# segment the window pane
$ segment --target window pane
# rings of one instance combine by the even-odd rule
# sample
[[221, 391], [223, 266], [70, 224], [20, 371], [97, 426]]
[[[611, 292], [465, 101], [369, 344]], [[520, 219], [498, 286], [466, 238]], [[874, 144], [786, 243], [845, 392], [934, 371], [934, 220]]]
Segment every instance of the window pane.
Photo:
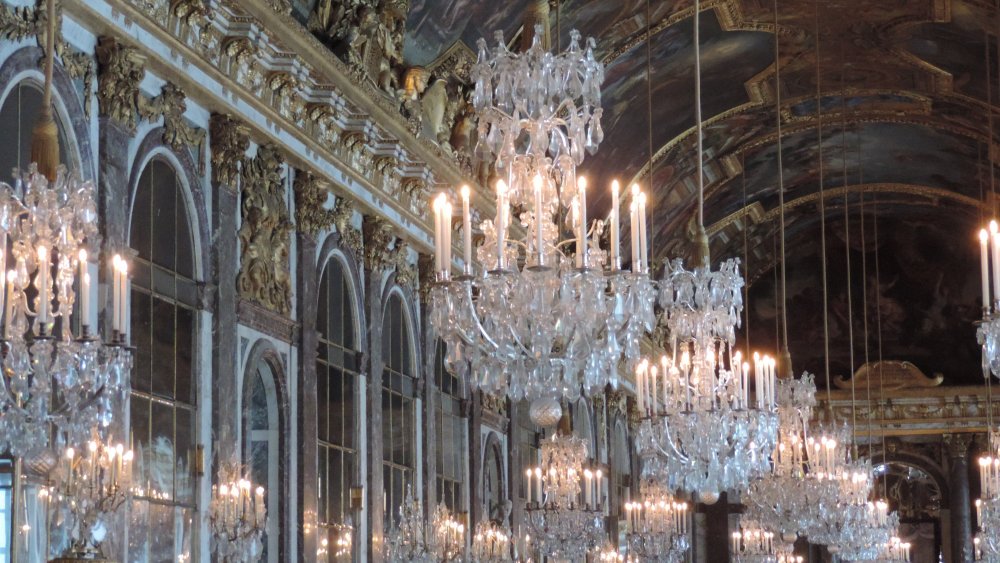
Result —
[[153, 299], [152, 308], [153, 337], [152, 344], [153, 363], [152, 380], [152, 394], [168, 399], [174, 399], [175, 387], [175, 370], [176, 322], [175, 317], [176, 313], [174, 305], [161, 299]]
[[152, 364], [152, 347], [151, 342], [152, 328], [150, 319], [151, 303], [149, 295], [141, 291], [133, 289], [132, 294], [131, 326], [132, 332], [132, 341], [136, 349], [133, 357], [132, 384], [133, 390], [147, 393], [151, 392]]
[[177, 338], [175, 374], [175, 400], [194, 405], [196, 401], [193, 382], [192, 355], [196, 334], [194, 311], [185, 307], [176, 307]]

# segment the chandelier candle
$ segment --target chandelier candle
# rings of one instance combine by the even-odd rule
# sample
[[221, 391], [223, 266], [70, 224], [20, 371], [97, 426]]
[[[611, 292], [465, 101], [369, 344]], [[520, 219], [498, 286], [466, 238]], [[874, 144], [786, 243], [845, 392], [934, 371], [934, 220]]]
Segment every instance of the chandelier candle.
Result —
[[463, 185], [460, 190], [460, 194], [462, 199], [463, 235], [463, 260], [466, 275], [471, 275], [472, 271], [472, 239], [470, 201], [470, 189], [467, 185]]

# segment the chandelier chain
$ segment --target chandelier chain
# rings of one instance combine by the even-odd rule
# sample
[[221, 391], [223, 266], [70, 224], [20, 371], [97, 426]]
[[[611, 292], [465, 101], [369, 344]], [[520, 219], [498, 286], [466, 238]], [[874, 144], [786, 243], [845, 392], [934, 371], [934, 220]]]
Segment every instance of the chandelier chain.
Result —
[[695, 50], [695, 88], [696, 108], [697, 150], [698, 159], [697, 163], [698, 181], [698, 224], [702, 231], [704, 227], [704, 197], [703, 140], [702, 106], [701, 83], [701, 60], [700, 37], [700, 0], [695, 0], [694, 26], [693, 39]]

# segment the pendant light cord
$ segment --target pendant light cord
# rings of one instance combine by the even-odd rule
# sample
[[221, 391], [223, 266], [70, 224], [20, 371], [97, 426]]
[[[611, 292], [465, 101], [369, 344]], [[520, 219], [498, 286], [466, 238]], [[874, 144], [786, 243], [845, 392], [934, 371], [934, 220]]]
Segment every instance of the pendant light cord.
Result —
[[792, 369], [788, 341], [786, 262], [786, 231], [785, 208], [785, 189], [783, 177], [783, 158], [781, 105], [780, 42], [778, 10], [778, 0], [773, 0], [774, 22], [775, 89], [775, 112], [777, 136], [777, 158], [780, 232], [780, 254], [781, 264], [780, 277], [781, 325], [781, 369], [778, 375], [791, 379], [794, 375]]
[[[847, 113], [846, 98], [844, 94], [844, 70], [842, 65], [840, 81], [842, 125], [842, 157], [844, 192], [844, 232], [846, 264], [848, 320], [849, 360], [849, 370], [851, 370], [851, 401], [852, 423], [852, 444], [856, 459], [857, 439], [857, 418], [856, 379], [854, 375], [854, 335], [852, 289], [852, 272], [851, 263], [849, 197], [848, 187], [849, 183], [847, 172]], [[841, 51], [841, 62], [843, 66], [843, 45]]]
[[814, 4], [814, 21], [816, 72], [817, 145], [819, 154], [818, 165], [820, 223], [821, 231], [821, 268], [823, 304], [824, 364], [827, 401], [827, 408], [832, 414], [832, 398], [830, 364], [829, 302], [828, 295], [827, 262], [825, 187], [823, 147], [822, 94], [821, 86], [820, 53], [820, 31], [819, 27], [820, 1], [816, 0]]
[[867, 258], [866, 230], [865, 219], [865, 199], [863, 173], [861, 158], [861, 137], [860, 128], [855, 133], [857, 147], [858, 185], [860, 189], [859, 220], [860, 241], [862, 262], [862, 312], [866, 391], [866, 404], [869, 410], [866, 422], [869, 444], [869, 455], [873, 438], [871, 384], [871, 367], [869, 351], [870, 338], [869, 329]]
[[[648, 193], [651, 198], [653, 195], [654, 157], [653, 134], [653, 123], [652, 79], [652, 62], [651, 50], [652, 32], [650, 0], [646, 0], [645, 8], [646, 16], [646, 63], [647, 109], [647, 138], [649, 154], [648, 173]], [[655, 221], [652, 222], [650, 241], [656, 236]], [[651, 276], [654, 270], [647, 264]], [[651, 217], [655, 219], [655, 208]], [[643, 259], [650, 260], [649, 256]]]
[[58, 131], [52, 109], [52, 85], [54, 73], [55, 43], [57, 16], [55, 6], [55, 0], [46, 0], [46, 48], [44, 68], [44, 85], [42, 103], [38, 118], [33, 131], [31, 143], [31, 161], [36, 163], [38, 171], [50, 180], [54, 181], [59, 164], [59, 152]]
[[695, 112], [697, 131], [697, 150], [698, 160], [697, 164], [698, 180], [698, 223], [700, 230], [704, 232], [704, 182], [703, 159], [703, 135], [702, 112], [701, 77], [700, 21], [700, 0], [695, 0], [694, 27], [693, 38], [695, 49], [695, 91], [696, 103]]

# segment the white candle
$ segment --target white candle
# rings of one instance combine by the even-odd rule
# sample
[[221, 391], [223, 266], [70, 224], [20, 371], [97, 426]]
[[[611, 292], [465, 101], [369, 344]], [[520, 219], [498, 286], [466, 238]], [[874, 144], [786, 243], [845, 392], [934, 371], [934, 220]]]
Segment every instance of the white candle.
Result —
[[572, 223], [575, 240], [575, 264], [578, 269], [583, 268], [584, 260], [584, 254], [583, 241], [581, 233], [580, 199], [577, 197], [571, 201], [571, 211]]
[[6, 291], [4, 315], [4, 340], [9, 339], [13, 322], [14, 300], [14, 296], [16, 276], [15, 270], [9, 270], [6, 275]]
[[651, 408], [651, 413], [655, 415], [657, 411], [658, 398], [657, 383], [657, 375], [658, 371], [657, 367], [654, 365], [650, 367], [650, 373], [652, 393]]
[[463, 185], [460, 190], [462, 201], [463, 223], [463, 247], [464, 253], [463, 257], [467, 273], [472, 274], [472, 230], [470, 204], [470, 189], [468, 185]]
[[527, 492], [527, 503], [533, 502], [532, 472], [530, 468], [525, 471], [525, 476], [527, 480], [526, 484]]
[[541, 470], [540, 466], [535, 468], [536, 494], [536, 502], [543, 503], [544, 501], [542, 482]]
[[506, 183], [502, 180], [498, 180], [497, 185], [497, 247], [497, 269], [502, 270], [505, 266], [504, 250], [506, 233], [506, 214], [507, 210], [506, 197], [507, 188]]
[[981, 229], [979, 235], [980, 240], [981, 274], [982, 296], [983, 309], [988, 313], [991, 307], [989, 295], [989, 260], [987, 247], [989, 236], [986, 229]]
[[644, 375], [643, 372], [643, 364], [640, 364], [636, 370], [636, 393], [640, 416], [645, 416], [646, 414], [644, 397], [643, 384]]
[[38, 270], [36, 276], [36, 288], [38, 291], [38, 303], [37, 318], [40, 325], [40, 330], [45, 330], [44, 325], [48, 323], [49, 294], [48, 281], [50, 264], [48, 250], [45, 246], [41, 246], [37, 248]]
[[122, 305], [123, 315], [121, 324], [122, 330], [123, 340], [127, 343], [130, 332], [130, 308], [131, 300], [130, 289], [131, 283], [128, 274], [128, 263], [123, 259], [121, 263], [122, 295], [123, 307]]
[[434, 240], [435, 250], [434, 263], [435, 273], [440, 273], [442, 270], [442, 263], [443, 255], [441, 247], [442, 236], [441, 219], [441, 196], [439, 195], [433, 202], [432, 206], [434, 214]]
[[992, 297], [995, 299], [1000, 299], [1000, 235], [996, 221], [991, 221], [989, 225], [992, 247], [992, 260], [993, 288]]
[[580, 233], [579, 238], [582, 239], [582, 268], [588, 267], [587, 252], [587, 242], [588, 237], [587, 230], [587, 203], [586, 192], [587, 182], [585, 177], [581, 176], [578, 180], [578, 192], [580, 203]]
[[536, 244], [536, 258], [538, 266], [544, 266], [544, 261], [543, 236], [542, 231], [542, 190], [543, 180], [540, 175], [536, 175], [533, 180], [534, 194], [534, 215]]
[[620, 269], [620, 258], [619, 229], [620, 213], [619, 190], [620, 188], [618, 180], [614, 180], [611, 185], [612, 193], [612, 209], [610, 231], [611, 269], [612, 271]]
[[445, 277], [447, 278], [451, 268], [452, 260], [452, 243], [451, 239], [452, 231], [452, 204], [445, 199], [442, 206], [443, 212], [443, 227], [444, 249], [444, 270], [446, 273]]
[[648, 254], [647, 241], [646, 212], [646, 194], [640, 191], [638, 202], [639, 229], [640, 243], [640, 253], [639, 257], [640, 263], [640, 271], [644, 271], [648, 268], [647, 259]]
[[630, 225], [632, 257], [632, 272], [637, 274], [640, 270], [639, 259], [638, 221], [637, 212], [637, 202], [633, 199], [630, 205]]
[[667, 360], [666, 356], [661, 356], [661, 375], [663, 395], [663, 407], [666, 412], [670, 407], [668, 403], [669, 397], [668, 390], [669, 380], [668, 376], [669, 372], [667, 366]]
[[89, 275], [87, 271], [88, 267], [87, 256], [87, 250], [81, 249], [78, 256], [79, 267], [80, 291], [80, 302], [81, 332], [83, 336], [86, 336], [83, 327], [89, 326]]
[[590, 469], [586, 469], [584, 472], [585, 477], [584, 498], [585, 505], [589, 507], [592, 501], [592, 486], [593, 474]]
[[744, 362], [742, 366], [741, 397], [741, 407], [745, 409], [747, 408], [748, 392], [749, 362]]
[[115, 332], [120, 332], [120, 316], [119, 309], [121, 302], [121, 298], [120, 294], [121, 288], [119, 282], [121, 256], [115, 253], [112, 260], [112, 292], [113, 296], [112, 303], [112, 330]]
[[596, 488], [597, 490], [595, 500], [597, 507], [603, 506], [604, 494], [604, 490], [603, 475], [601, 470], [597, 470], [595, 478], [596, 478]]

